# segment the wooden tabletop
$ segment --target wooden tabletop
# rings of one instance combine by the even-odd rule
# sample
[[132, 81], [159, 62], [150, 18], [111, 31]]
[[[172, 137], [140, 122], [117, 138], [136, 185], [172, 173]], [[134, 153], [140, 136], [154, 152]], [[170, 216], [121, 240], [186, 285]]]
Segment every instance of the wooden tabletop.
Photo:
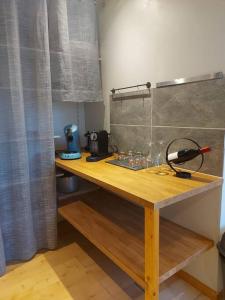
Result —
[[202, 173], [197, 173], [192, 176], [192, 179], [183, 179], [175, 177], [173, 172], [166, 172], [168, 175], [159, 175], [158, 169], [156, 167], [138, 171], [134, 171], [106, 163], [107, 160], [113, 159], [113, 157], [97, 162], [86, 162], [87, 153], [83, 153], [81, 159], [75, 160], [62, 160], [58, 158], [56, 160], [56, 165], [61, 168], [90, 181], [118, 195], [143, 206], [150, 206], [156, 208], [161, 208], [209, 190], [221, 185], [223, 181], [222, 178]]

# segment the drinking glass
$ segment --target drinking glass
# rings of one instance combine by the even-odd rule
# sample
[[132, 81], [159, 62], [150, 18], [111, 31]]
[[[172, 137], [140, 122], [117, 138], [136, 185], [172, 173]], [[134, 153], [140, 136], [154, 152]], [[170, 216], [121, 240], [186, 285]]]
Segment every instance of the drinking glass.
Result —
[[147, 157], [143, 155], [141, 159], [141, 165], [143, 169], [146, 169], [148, 167], [147, 164]]
[[129, 150], [128, 153], [128, 158], [134, 156], [134, 152], [131, 150]]
[[148, 145], [149, 147], [148, 153], [146, 157], [146, 168], [149, 168], [153, 166], [152, 152], [153, 144], [152, 140], [151, 140]]
[[159, 143], [159, 151], [154, 160], [154, 166], [159, 167], [165, 162], [164, 158], [163, 147], [164, 144], [163, 140], [160, 140]]
[[164, 143], [161, 139], [159, 142], [159, 152], [156, 156], [156, 157], [154, 161], [154, 166], [157, 167], [156, 174], [163, 176], [169, 174], [168, 169], [168, 167], [163, 164], [167, 163], [165, 162], [164, 147]]
[[138, 167], [142, 167], [142, 157], [143, 157], [141, 152], [137, 152], [135, 156], [135, 166]]
[[129, 149], [127, 159], [128, 160], [128, 164], [130, 167], [134, 167], [135, 162], [134, 161], [134, 153], [131, 149], [130, 151]]
[[160, 167], [162, 164], [162, 160], [161, 153], [158, 153], [155, 158], [154, 161], [154, 166], [156, 167]]
[[146, 167], [149, 168], [153, 166], [153, 162], [151, 154], [149, 154], [146, 158]]
[[129, 157], [128, 162], [129, 167], [131, 167], [131, 168], [135, 167], [135, 161], [134, 157]]
[[118, 153], [118, 160], [122, 162], [123, 161], [125, 160], [126, 156], [125, 152], [122, 151]]

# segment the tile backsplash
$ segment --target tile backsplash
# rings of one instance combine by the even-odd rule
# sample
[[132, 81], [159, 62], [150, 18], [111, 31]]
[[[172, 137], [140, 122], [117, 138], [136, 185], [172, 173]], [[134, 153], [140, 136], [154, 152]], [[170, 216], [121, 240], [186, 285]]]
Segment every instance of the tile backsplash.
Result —
[[[126, 100], [120, 101], [111, 101], [110, 109], [111, 117], [110, 123], [111, 127], [112, 142], [118, 145], [120, 151], [138, 150], [148, 154], [151, 137], [151, 121], [152, 127], [153, 156], [159, 153], [160, 141], [163, 141], [163, 154], [170, 140], [186, 137], [194, 139], [202, 146], [210, 145], [213, 151], [206, 156], [202, 171], [211, 174], [222, 176], [224, 149], [225, 119], [225, 79], [220, 79], [161, 88], [156, 88], [151, 90], [151, 98]], [[195, 168], [198, 163], [197, 159], [187, 167]], [[152, 121], [151, 118], [151, 104], [152, 106]]]

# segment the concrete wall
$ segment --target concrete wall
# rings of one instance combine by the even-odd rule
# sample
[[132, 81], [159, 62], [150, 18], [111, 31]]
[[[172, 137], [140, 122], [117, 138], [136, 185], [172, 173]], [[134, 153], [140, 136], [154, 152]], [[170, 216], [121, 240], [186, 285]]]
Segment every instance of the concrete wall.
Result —
[[[225, 126], [225, 120], [224, 116], [225, 106], [225, 79], [222, 80], [214, 80], [162, 88], [155, 88], [151, 90], [151, 98], [119, 101], [111, 101], [111, 132], [114, 143], [118, 145], [121, 151], [136, 150], [148, 153], [151, 134], [151, 129], [150, 125], [152, 124], [153, 159], [161, 150], [165, 157], [165, 151], [169, 142], [176, 138], [191, 138], [197, 141], [200, 145], [204, 146], [208, 145], [212, 147], [212, 152], [207, 155], [203, 166], [202, 171], [209, 174], [223, 176], [223, 157]], [[176, 142], [174, 150], [180, 147], [190, 146], [192, 144], [182, 141], [181, 145]], [[196, 163], [191, 162], [187, 167], [196, 168], [200, 162], [196, 158]], [[152, 117], [150, 108], [152, 103]], [[163, 146], [159, 145], [163, 142]]]

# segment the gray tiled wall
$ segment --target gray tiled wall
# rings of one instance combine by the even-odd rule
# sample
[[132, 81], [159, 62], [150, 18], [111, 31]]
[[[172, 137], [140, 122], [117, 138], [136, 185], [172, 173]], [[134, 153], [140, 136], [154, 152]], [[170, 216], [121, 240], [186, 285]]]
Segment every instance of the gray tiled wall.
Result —
[[[184, 85], [153, 89], [151, 98], [126, 100], [120, 101], [111, 101], [111, 131], [113, 143], [117, 144], [120, 151], [137, 150], [147, 153], [149, 149], [149, 145], [151, 134], [150, 123], [151, 125], [151, 112], [150, 114], [151, 102], [153, 111], [152, 116], [152, 129], [153, 155], [158, 154], [160, 145], [159, 142], [163, 140], [163, 154], [167, 145], [172, 139], [186, 137], [194, 139], [201, 145], [210, 145], [212, 148], [212, 152], [206, 156], [205, 163], [201, 171], [212, 174], [222, 176], [222, 171], [224, 151], [225, 117], [225, 80], [210, 80], [212, 81], [197, 82]], [[194, 168], [198, 162], [196, 158], [196, 162], [193, 162], [187, 167]], [[175, 145], [179, 148], [179, 144]]]

